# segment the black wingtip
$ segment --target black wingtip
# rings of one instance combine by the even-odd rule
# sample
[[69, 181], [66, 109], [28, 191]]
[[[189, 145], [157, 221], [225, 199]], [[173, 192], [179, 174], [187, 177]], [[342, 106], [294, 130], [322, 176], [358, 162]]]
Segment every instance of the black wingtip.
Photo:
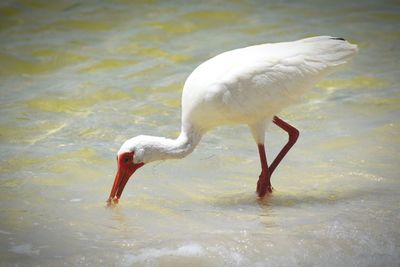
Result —
[[329, 39], [336, 40], [347, 41], [343, 38], [337, 37], [333, 37]]

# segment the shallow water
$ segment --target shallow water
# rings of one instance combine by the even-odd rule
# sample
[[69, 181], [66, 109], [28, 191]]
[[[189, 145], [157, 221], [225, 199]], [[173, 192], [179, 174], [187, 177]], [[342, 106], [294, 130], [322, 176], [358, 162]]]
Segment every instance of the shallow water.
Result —
[[[301, 3], [252, 1], [210, 1], [206, 3], [188, 3], [184, 1], [20, 1], [1, 1], [0, 8], [0, 144], [1, 148], [0, 207], [0, 266], [212, 266], [398, 266], [400, 262], [400, 193], [399, 169], [400, 95], [400, 6], [397, 1], [341, 1], [321, 2], [312, 0]], [[116, 172], [115, 152], [126, 138], [140, 134], [177, 136], [180, 125], [180, 96], [183, 81], [200, 62], [222, 51], [258, 43], [296, 39], [319, 34], [342, 36], [359, 45], [360, 53], [350, 67], [329, 77], [306, 94], [302, 102], [285, 110], [281, 116], [301, 130], [300, 139], [273, 176], [274, 194], [261, 200], [256, 197], [255, 186], [260, 171], [256, 147], [247, 128], [242, 126], [216, 129], [207, 135], [193, 154], [183, 160], [149, 164], [138, 171], [128, 184], [120, 204], [114, 208], [106, 208], [105, 203]], [[288, 137], [272, 125], [267, 135], [268, 157], [272, 158]]]

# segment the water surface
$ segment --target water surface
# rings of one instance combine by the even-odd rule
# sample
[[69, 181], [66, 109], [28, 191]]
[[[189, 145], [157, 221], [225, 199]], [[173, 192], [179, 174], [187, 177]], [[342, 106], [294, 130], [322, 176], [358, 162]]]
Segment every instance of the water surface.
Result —
[[[313, 0], [296, 3], [284, 1], [211, 1], [198, 3], [183, 1], [20, 1], [1, 1], [0, 8], [0, 168], [0, 265], [7, 266], [254, 266], [394, 266], [400, 265], [399, 196], [400, 67], [400, 5], [395, 1], [341, 1], [321, 2]], [[128, 184], [120, 204], [112, 210], [104, 206], [116, 172], [115, 154], [124, 140], [139, 134], [177, 136], [180, 125], [180, 95], [184, 80], [197, 65], [211, 56], [230, 49], [264, 42], [287, 41], [320, 34], [343, 37], [359, 45], [360, 53], [350, 67], [329, 77], [309, 91], [300, 103], [285, 110], [280, 116], [301, 130], [301, 138], [273, 175], [274, 193], [260, 201], [254, 191], [260, 170], [256, 147], [247, 128], [243, 126], [219, 128], [209, 133], [192, 155], [182, 160], [149, 164], [138, 171]], [[286, 134], [272, 125], [267, 134], [267, 152], [270, 160], [286, 141]]]

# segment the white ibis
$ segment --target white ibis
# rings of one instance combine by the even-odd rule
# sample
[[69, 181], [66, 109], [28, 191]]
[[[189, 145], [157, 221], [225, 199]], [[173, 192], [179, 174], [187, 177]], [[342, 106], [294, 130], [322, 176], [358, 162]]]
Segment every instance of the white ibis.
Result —
[[[326, 36], [319, 36], [290, 42], [286, 42], [256, 45], [222, 53], [204, 62], [195, 69], [187, 79], [184, 85], [182, 97], [182, 110], [181, 133], [177, 139], [140, 135], [125, 141], [119, 150], [117, 157], [118, 169], [108, 201], [117, 203], [130, 176], [138, 169], [148, 163], [159, 160], [182, 158], [192, 152], [204, 134], [215, 127], [222, 125], [235, 124], [245, 124], [249, 126], [254, 139], [257, 144], [261, 163], [261, 172], [257, 185], [257, 192], [260, 197], [272, 192], [270, 178], [275, 169], [296, 141], [299, 135], [299, 131], [275, 115], [285, 107], [299, 100], [301, 95], [326, 75], [347, 62], [357, 53], [358, 49], [356, 45], [351, 44], [342, 38]], [[271, 121], [289, 134], [288, 142], [268, 166], [264, 145], [265, 133], [266, 128]]]

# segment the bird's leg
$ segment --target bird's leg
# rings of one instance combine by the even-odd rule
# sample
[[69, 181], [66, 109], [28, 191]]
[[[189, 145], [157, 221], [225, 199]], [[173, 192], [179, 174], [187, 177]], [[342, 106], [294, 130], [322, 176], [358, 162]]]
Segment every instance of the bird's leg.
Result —
[[272, 174], [278, 165], [287, 153], [296, 142], [298, 138], [299, 134], [299, 131], [295, 128], [276, 116], [274, 116], [273, 121], [275, 124], [284, 130], [288, 133], [289, 137], [287, 144], [283, 147], [279, 153], [273, 161], [269, 168], [270, 175], [273, 175]]
[[259, 177], [259, 179], [257, 183], [257, 192], [259, 196], [259, 197], [263, 197], [267, 192], [267, 191], [271, 193], [272, 191], [272, 187], [270, 181], [270, 171], [268, 167], [265, 150], [265, 148], [263, 144], [258, 144], [258, 148], [260, 159], [262, 171]]

